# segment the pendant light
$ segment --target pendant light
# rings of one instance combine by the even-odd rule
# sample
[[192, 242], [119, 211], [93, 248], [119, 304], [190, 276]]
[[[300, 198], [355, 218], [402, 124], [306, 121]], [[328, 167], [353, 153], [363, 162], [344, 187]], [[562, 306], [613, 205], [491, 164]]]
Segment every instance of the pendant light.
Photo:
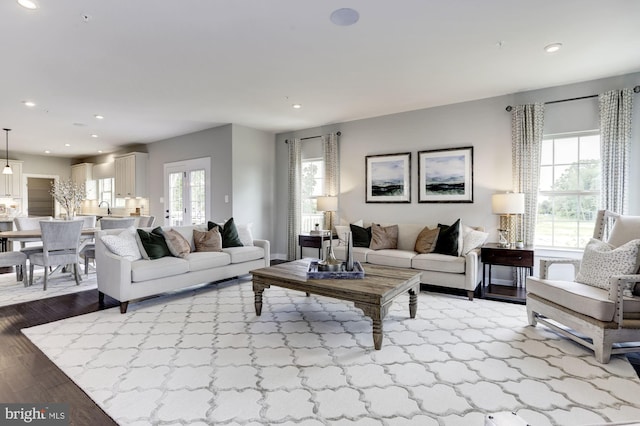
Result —
[[8, 135], [10, 130], [11, 132], [11, 129], [4, 128], [3, 130], [6, 132], [6, 165], [2, 172], [2, 174], [9, 175], [13, 174], [11, 167], [9, 164], [8, 145]]

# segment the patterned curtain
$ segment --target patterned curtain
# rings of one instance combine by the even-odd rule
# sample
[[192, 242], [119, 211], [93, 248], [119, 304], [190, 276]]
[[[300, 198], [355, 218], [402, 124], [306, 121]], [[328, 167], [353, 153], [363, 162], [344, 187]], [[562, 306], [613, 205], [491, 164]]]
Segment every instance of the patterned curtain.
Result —
[[631, 134], [632, 106], [633, 91], [629, 89], [609, 91], [599, 95], [601, 145], [601, 199], [600, 208], [624, 215], [627, 211], [629, 156], [629, 151]]
[[[338, 136], [335, 132], [322, 137], [323, 150], [324, 168], [325, 186], [324, 191], [325, 195], [334, 196], [338, 196], [339, 192], [339, 159]], [[329, 216], [334, 213], [328, 212], [324, 212], [324, 223], [326, 224], [333, 223]]]
[[301, 142], [299, 138], [288, 140], [288, 154], [289, 164], [288, 183], [289, 191], [287, 236], [288, 234], [288, 251], [287, 256], [288, 260], [294, 260], [297, 258], [298, 246], [298, 236], [301, 230], [301, 171], [302, 167], [301, 154]]
[[535, 228], [537, 213], [537, 198], [539, 183], [541, 149], [543, 133], [544, 104], [537, 103], [528, 105], [519, 105], [514, 108], [512, 114], [512, 176], [514, 192], [525, 193], [525, 213], [519, 217], [517, 238], [523, 241], [525, 245], [532, 245], [535, 240]]

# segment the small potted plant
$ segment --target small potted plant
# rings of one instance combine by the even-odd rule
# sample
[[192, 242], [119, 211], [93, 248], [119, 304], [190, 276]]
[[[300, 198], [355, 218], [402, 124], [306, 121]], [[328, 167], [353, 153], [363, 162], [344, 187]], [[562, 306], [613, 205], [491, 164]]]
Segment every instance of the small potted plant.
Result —
[[320, 226], [319, 223], [315, 223], [314, 226], [315, 231], [319, 231], [320, 230]]
[[521, 249], [524, 248], [524, 244], [523, 240], [520, 239], [515, 242], [515, 248]]

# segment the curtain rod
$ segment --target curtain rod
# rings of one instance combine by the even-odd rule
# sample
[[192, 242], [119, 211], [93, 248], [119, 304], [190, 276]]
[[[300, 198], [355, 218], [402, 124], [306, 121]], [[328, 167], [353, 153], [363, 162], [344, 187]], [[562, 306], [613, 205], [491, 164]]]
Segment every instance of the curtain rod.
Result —
[[[587, 96], [577, 97], [544, 102], [545, 105], [559, 103], [586, 99], [598, 97], [600, 95], [589, 95]], [[640, 85], [638, 85], [633, 88], [633, 92], [636, 93], [640, 93]], [[504, 109], [508, 112], [511, 112], [513, 108], [510, 104], [509, 106], [508, 106]]]
[[[301, 141], [306, 140], [318, 138], [322, 137], [324, 135], [316, 135], [318, 136], [305, 137], [300, 139]], [[341, 132], [339, 131], [335, 134], [337, 134], [337, 136], [341, 136]], [[287, 139], [286, 138], [285, 143], [287, 143], [290, 141]]]

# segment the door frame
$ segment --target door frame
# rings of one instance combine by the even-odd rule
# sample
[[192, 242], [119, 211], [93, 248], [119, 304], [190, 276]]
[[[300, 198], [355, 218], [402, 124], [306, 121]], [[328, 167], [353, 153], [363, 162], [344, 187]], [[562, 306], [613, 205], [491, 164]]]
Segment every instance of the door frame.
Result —
[[168, 162], [163, 164], [163, 190], [162, 209], [163, 221], [166, 220], [167, 210], [166, 206], [168, 205], [170, 199], [169, 195], [168, 180], [168, 168], [183, 168], [183, 171], [186, 171], [198, 169], [205, 169], [205, 192], [206, 196], [205, 211], [205, 217], [207, 218], [211, 217], [211, 203], [213, 198], [211, 182], [211, 173], [212, 157], [198, 157], [200, 158], [187, 159], [174, 162]]
[[[35, 178], [52, 179], [56, 182], [60, 179], [59, 175], [40, 174], [28, 173], [22, 172], [22, 192], [23, 196], [21, 206], [21, 210], [24, 212], [28, 212], [28, 178]], [[58, 217], [60, 214], [60, 206], [58, 202], [54, 199], [54, 217]]]

